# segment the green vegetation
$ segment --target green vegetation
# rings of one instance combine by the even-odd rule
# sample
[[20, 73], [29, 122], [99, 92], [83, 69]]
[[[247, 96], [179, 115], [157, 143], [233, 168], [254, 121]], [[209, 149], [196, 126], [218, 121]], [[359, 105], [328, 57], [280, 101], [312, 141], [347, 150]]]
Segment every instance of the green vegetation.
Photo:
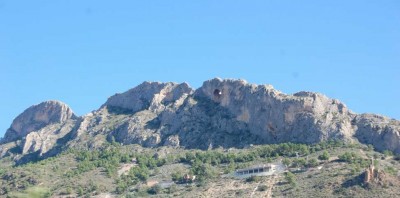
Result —
[[150, 194], [161, 194], [163, 192], [163, 188], [162, 187], [158, 185], [154, 185], [153, 187], [149, 188], [147, 192]]
[[363, 158], [354, 152], [346, 152], [343, 154], [338, 156], [339, 160], [352, 164], [356, 169], [362, 168], [366, 168], [367, 167], [371, 164], [371, 161], [372, 160]]
[[9, 197], [22, 198], [47, 198], [51, 196], [51, 194], [49, 190], [44, 188], [36, 187], [31, 187], [27, 189], [20, 193], [13, 193], [9, 195]]
[[286, 172], [285, 175], [285, 179], [292, 187], [296, 187], [297, 183], [296, 182], [296, 177], [293, 173], [289, 172]]
[[[280, 196], [293, 196], [296, 191], [306, 191], [312, 189], [325, 189], [327, 186], [318, 186], [328, 181], [335, 185], [337, 195], [348, 196], [340, 193], [347, 192], [346, 185], [340, 186], [344, 181], [336, 181], [335, 178], [351, 179], [360, 175], [362, 170], [371, 164], [372, 155], [377, 158], [372, 162], [391, 175], [396, 175], [398, 163], [395, 158], [387, 158], [391, 163], [380, 161], [383, 155], [375, 152], [369, 147], [356, 144], [348, 144], [338, 141], [330, 141], [312, 145], [288, 143], [255, 146], [248, 149], [233, 149], [229, 150], [217, 149], [205, 151], [165, 148], [168, 150], [141, 148], [129, 145], [123, 146], [114, 142], [106, 144], [97, 149], [79, 149], [69, 150], [57, 156], [36, 162], [14, 167], [6, 166], [4, 162], [0, 167], [0, 194], [7, 194], [22, 197], [29, 193], [44, 192], [43, 196], [65, 195], [87, 197], [106, 192], [110, 192], [119, 196], [126, 197], [159, 196], [183, 196], [210, 188], [215, 182], [223, 181], [221, 175], [231, 173], [235, 170], [248, 167], [257, 164], [281, 161], [293, 172], [284, 173], [285, 182], [276, 190], [285, 193]], [[264, 183], [269, 177], [249, 177], [245, 185], [250, 185], [261, 182], [258, 191], [266, 191], [267, 187]], [[167, 187], [156, 185], [146, 186], [146, 182], [154, 181], [171, 180], [176, 183]], [[246, 196], [248, 192], [243, 189], [239, 189], [231, 196]], [[310, 169], [313, 174], [307, 174], [307, 168], [317, 167], [321, 162], [322, 166], [317, 169]], [[39, 184], [49, 188], [35, 190]], [[121, 172], [122, 165], [129, 165], [127, 169]], [[330, 157], [339, 159], [328, 161]], [[361, 149], [369, 153], [360, 153]], [[311, 185], [306, 182], [317, 182]]]
[[304, 158], [297, 158], [295, 159], [294, 159], [292, 163], [292, 167], [300, 168], [305, 167], [307, 162], [306, 161]]
[[261, 177], [257, 176], [252, 176], [248, 178], [245, 180], [248, 182], [260, 182], [261, 181]]
[[318, 160], [314, 158], [313, 158], [309, 160], [308, 163], [308, 167], [315, 167], [319, 165]]
[[286, 167], [290, 166], [291, 162], [292, 161], [288, 158], [284, 158], [282, 161], [282, 162]]
[[126, 153], [121, 152], [121, 148], [117, 145], [111, 144], [107, 144], [106, 146], [98, 150], [73, 150], [67, 151], [73, 153], [79, 163], [76, 169], [72, 171], [65, 174], [66, 177], [72, 177], [99, 167], [104, 168], [108, 175], [111, 176], [115, 175], [117, 169], [120, 163], [126, 163], [133, 157]]
[[321, 155], [317, 158], [320, 160], [326, 160], [324, 161], [329, 160], [329, 156], [330, 157], [328, 152], [326, 150], [324, 151], [323, 151], [322, 155]]
[[259, 191], [266, 191], [268, 188], [268, 186], [266, 185], [260, 185], [258, 188]]
[[191, 175], [195, 175], [199, 178], [196, 180], [203, 181], [205, 181], [203, 180], [214, 178], [217, 174], [216, 170], [209, 164], [208, 163], [204, 163], [198, 160], [194, 160], [196, 161], [192, 164], [190, 171]]
[[146, 181], [149, 177], [149, 171], [147, 167], [145, 166], [141, 166], [137, 167], [135, 166], [130, 169], [127, 175], [120, 175], [122, 176], [118, 179], [117, 180], [117, 186], [116, 191], [118, 194], [122, 193], [126, 191], [128, 187], [136, 184], [141, 181]]
[[386, 151], [383, 151], [383, 154], [386, 156], [384, 157], [388, 157], [393, 156], [393, 152], [388, 150], [384, 150]]
[[394, 176], [397, 176], [398, 171], [392, 167], [387, 167], [383, 170], [386, 170], [384, 171]]
[[179, 172], [177, 171], [171, 174], [172, 181], [173, 180], [175, 182], [180, 182], [182, 181], [184, 176], [182, 172]]

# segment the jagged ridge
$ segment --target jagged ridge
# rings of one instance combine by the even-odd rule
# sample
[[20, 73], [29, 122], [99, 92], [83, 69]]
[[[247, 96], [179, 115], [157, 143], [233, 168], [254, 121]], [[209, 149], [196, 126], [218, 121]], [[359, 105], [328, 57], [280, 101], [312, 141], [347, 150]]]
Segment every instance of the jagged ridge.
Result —
[[166, 146], [181, 146], [187, 148], [244, 147], [250, 144], [261, 144], [286, 142], [309, 143], [314, 143], [331, 139], [340, 139], [348, 141], [353, 141], [357, 140], [363, 143], [372, 144], [379, 150], [387, 149], [399, 153], [400, 149], [399, 121], [381, 116], [368, 114], [358, 115], [352, 112], [341, 102], [318, 93], [306, 92], [299, 92], [292, 95], [288, 95], [276, 90], [270, 85], [260, 85], [250, 84], [243, 80], [236, 80], [215, 78], [204, 82], [202, 86], [196, 90], [191, 89], [188, 84], [146, 82], [126, 92], [112, 96], [98, 110], [81, 117], [76, 117], [68, 106], [60, 102], [50, 101], [33, 106], [29, 108], [16, 118], [10, 128], [6, 133], [0, 148], [0, 156], [11, 154], [16, 146], [25, 155], [34, 153], [41, 155], [60, 152], [63, 148], [80, 146], [91, 147], [99, 147], [106, 141], [116, 141], [125, 144], [140, 144], [147, 147]]

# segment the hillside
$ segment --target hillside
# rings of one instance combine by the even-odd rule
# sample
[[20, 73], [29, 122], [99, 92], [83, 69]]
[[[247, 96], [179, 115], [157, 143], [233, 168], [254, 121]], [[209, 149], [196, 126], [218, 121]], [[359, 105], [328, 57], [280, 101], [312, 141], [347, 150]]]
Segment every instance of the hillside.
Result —
[[[337, 142], [324, 142], [313, 145], [293, 144], [289, 143], [255, 146], [244, 149], [216, 149], [207, 151], [178, 149], [169, 147], [161, 147], [157, 149], [145, 148], [138, 145], [122, 146], [118, 144], [108, 144], [99, 150], [69, 150], [58, 155], [38, 162], [12, 167], [13, 162], [10, 157], [3, 158], [0, 162], [1, 185], [0, 192], [1, 196], [18, 197], [35, 193], [43, 196], [62, 197], [85, 197], [89, 196], [106, 197], [148, 197], [263, 197], [400, 197], [398, 173], [400, 166], [399, 158], [392, 156], [389, 151], [384, 154], [373, 151], [371, 146], [366, 146], [359, 144], [349, 144]], [[253, 177], [246, 179], [237, 179], [232, 175], [236, 169], [278, 161], [282, 161], [288, 168], [285, 172], [265, 177]], [[364, 173], [367, 167], [371, 165], [371, 158], [377, 170], [383, 175], [376, 180], [364, 182]], [[196, 175], [196, 179], [192, 182], [183, 179], [185, 174]]]

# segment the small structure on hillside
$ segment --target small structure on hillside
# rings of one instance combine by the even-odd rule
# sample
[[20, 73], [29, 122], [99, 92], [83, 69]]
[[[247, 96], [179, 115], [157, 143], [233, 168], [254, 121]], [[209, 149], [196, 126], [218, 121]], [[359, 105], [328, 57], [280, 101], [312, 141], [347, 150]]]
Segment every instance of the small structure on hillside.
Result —
[[183, 181], [186, 183], [191, 183], [195, 181], [196, 177], [197, 176], [193, 175], [185, 174], [183, 177]]
[[264, 165], [259, 165], [252, 167], [251, 167], [244, 169], [239, 169], [235, 171], [234, 176], [237, 178], [247, 178], [253, 176], [266, 176], [274, 174], [277, 169], [277, 165], [273, 164], [262, 164]]

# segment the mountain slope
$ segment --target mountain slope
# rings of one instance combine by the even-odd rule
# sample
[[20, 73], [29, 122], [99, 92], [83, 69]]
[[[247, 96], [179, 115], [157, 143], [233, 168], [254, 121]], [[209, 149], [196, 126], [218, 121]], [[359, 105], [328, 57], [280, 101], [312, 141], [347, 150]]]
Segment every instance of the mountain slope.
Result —
[[390, 150], [400, 154], [400, 122], [382, 116], [367, 114], [358, 115], [352, 112], [341, 102], [318, 93], [306, 92], [299, 92], [292, 95], [288, 95], [276, 90], [271, 85], [255, 85], [242, 80], [224, 80], [216, 78], [206, 81], [198, 90], [193, 90], [186, 84], [146, 82], [124, 93], [112, 96], [99, 109], [81, 117], [77, 117], [73, 114], [71, 109], [61, 102], [49, 101], [30, 107], [15, 119], [1, 142], [0, 151], [0, 156], [23, 154], [19, 156], [44, 157], [54, 155], [65, 149], [73, 147], [82, 147], [95, 148], [100, 147], [105, 142], [115, 141], [124, 144], [139, 144], [146, 147], [168, 146], [177, 147], [207, 149], [219, 147], [236, 147], [240, 148], [255, 144], [263, 144], [289, 142], [304, 143], [314, 143], [334, 139], [341, 139], [349, 142], [356, 141], [373, 145], [379, 150]]

